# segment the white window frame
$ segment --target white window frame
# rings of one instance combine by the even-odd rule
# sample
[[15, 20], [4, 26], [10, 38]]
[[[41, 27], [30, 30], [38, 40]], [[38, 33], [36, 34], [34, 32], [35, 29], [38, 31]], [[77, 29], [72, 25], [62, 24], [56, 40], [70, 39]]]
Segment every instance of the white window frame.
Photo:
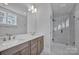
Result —
[[0, 12], [4, 13], [3, 20], [3, 22], [0, 22], [0, 24], [6, 24], [6, 12], [1, 10], [0, 11]]
[[[15, 14], [11, 13], [7, 13], [7, 20], [6, 18], [6, 24], [10, 25], [17, 25], [17, 16]], [[12, 24], [12, 22], [13, 21], [8, 19], [9, 15], [10, 16], [14, 17], [14, 22], [16, 23]], [[7, 21], [10, 21], [11, 23], [8, 23]]]
[[[17, 25], [17, 15], [9, 12], [7, 12], [0, 10], [0, 12], [4, 13], [3, 19], [1, 23], [0, 21], [0, 26], [12, 26], [10, 25], [15, 26]], [[7, 17], [11, 16], [14, 17], [14, 23], [11, 22], [13, 21], [9, 20], [10, 19]], [[6, 22], [8, 21], [8, 19], [11, 23]]]

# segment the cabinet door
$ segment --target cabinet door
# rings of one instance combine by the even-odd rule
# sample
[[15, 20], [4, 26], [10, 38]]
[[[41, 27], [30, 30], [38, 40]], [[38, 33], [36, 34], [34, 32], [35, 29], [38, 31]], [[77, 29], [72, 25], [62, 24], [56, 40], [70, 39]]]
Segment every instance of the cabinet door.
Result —
[[40, 54], [42, 52], [43, 48], [43, 43], [44, 45], [43, 41], [43, 37], [39, 37], [38, 40], [38, 54]]
[[37, 39], [35, 39], [31, 41], [31, 55], [36, 55], [37, 53]]
[[70, 39], [70, 25], [68, 21], [66, 25], [66, 21], [69, 20], [70, 20], [68, 15], [64, 16], [54, 17], [53, 26], [52, 36], [53, 34], [52, 38], [53, 36], [52, 40], [57, 43], [65, 44], [69, 44], [68, 43]]
[[37, 46], [32, 46], [31, 49], [31, 55], [37, 55]]
[[20, 51], [20, 54], [23, 55], [30, 55], [30, 46], [29, 46], [25, 48]]
[[38, 54], [40, 54], [41, 50], [41, 40], [42, 39], [38, 38]]
[[40, 45], [41, 53], [44, 47], [44, 41], [42, 36], [40, 41], [41, 47]]

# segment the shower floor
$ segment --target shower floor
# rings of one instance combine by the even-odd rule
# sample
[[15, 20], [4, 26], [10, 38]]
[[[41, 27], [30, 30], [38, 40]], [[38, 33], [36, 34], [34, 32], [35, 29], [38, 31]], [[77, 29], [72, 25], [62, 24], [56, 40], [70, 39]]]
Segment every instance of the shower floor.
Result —
[[78, 49], [74, 46], [64, 45], [66, 44], [54, 43], [53, 41], [52, 46], [51, 50], [53, 52], [50, 54], [55, 55], [78, 55], [79, 53], [78, 54]]

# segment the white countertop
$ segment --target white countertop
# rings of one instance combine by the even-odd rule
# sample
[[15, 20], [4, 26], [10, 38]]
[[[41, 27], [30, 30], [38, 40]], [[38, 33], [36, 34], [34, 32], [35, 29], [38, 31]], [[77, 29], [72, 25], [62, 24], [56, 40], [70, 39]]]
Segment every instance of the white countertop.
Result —
[[43, 36], [43, 34], [29, 35], [31, 34], [26, 34], [22, 35], [17, 35], [14, 37], [16, 38], [9, 41], [5, 41], [4, 43], [0, 43], [0, 51], [3, 51], [10, 48], [23, 43], [34, 39], [38, 37]]

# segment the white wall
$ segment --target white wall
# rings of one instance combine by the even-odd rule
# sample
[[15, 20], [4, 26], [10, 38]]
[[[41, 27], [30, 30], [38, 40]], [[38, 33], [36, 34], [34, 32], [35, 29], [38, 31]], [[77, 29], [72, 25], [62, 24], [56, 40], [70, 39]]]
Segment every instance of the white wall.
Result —
[[76, 19], [75, 20], [75, 40], [76, 46], [79, 50], [79, 4], [77, 4], [75, 12]]
[[33, 14], [29, 12], [27, 14], [27, 33], [33, 34], [32, 33], [36, 32], [36, 26], [35, 28], [36, 24], [36, 18], [35, 13]]
[[[50, 54], [51, 50], [50, 50], [51, 48], [50, 46], [51, 46], [51, 37], [50, 37], [50, 20], [52, 20], [50, 19], [50, 15], [53, 14], [51, 13], [51, 7], [50, 4], [47, 3], [45, 4], [45, 3], [39, 3], [39, 4], [35, 4], [37, 9], [39, 10], [37, 12], [36, 15], [35, 14], [32, 14], [29, 11], [27, 15], [28, 15], [27, 18], [28, 19], [27, 22], [28, 24], [27, 24], [27, 31], [29, 34], [31, 32], [41, 33], [44, 34], [44, 52], [45, 52], [45, 54]], [[36, 26], [34, 26], [36, 24]], [[36, 23], [34, 24], [34, 23]], [[35, 20], [34, 20], [35, 19]]]
[[[30, 12], [27, 14], [28, 15], [27, 18], [28, 19], [27, 22], [29, 23], [27, 24], [28, 26], [27, 26], [27, 31], [29, 34], [31, 32], [41, 33], [44, 34], [44, 52], [45, 54], [50, 54], [51, 50], [50, 50], [50, 46], [51, 46], [50, 44], [51, 44], [51, 38], [50, 38], [50, 15], [51, 15], [51, 8], [50, 8], [51, 7], [50, 4], [47, 3], [45, 4], [45, 3], [43, 3], [41, 4], [40, 2], [39, 4], [36, 4], [36, 7], [38, 10], [35, 16], [35, 14], [31, 14]], [[35, 24], [37, 25], [34, 27]], [[36, 23], [34, 24], [34, 23]], [[35, 19], [35, 20], [34, 19]]]
[[51, 8], [50, 4], [46, 4], [48, 3], [44, 4], [37, 4], [38, 8], [38, 14], [36, 14], [40, 17], [37, 18], [37, 33], [43, 33], [45, 35], [44, 38], [44, 50], [46, 54], [49, 54], [50, 52], [50, 43], [51, 45], [50, 41], [51, 43], [50, 34], [50, 19], [51, 11], [50, 6]]

